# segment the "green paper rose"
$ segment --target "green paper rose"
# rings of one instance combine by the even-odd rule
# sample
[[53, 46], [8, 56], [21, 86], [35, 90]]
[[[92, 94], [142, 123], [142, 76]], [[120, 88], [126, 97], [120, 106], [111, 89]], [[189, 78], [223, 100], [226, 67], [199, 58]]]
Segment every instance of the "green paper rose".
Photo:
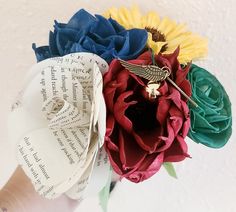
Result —
[[229, 139], [231, 135], [232, 131], [232, 123], [231, 104], [228, 96], [224, 88], [218, 80], [214, 76], [204, 69], [197, 66], [193, 64], [190, 69], [188, 77], [190, 82], [192, 86], [192, 99], [197, 103], [199, 107], [195, 107], [191, 104], [189, 104], [190, 111], [191, 117], [191, 127], [188, 136], [197, 143], [201, 143], [209, 147], [215, 148], [219, 148], [225, 145]]

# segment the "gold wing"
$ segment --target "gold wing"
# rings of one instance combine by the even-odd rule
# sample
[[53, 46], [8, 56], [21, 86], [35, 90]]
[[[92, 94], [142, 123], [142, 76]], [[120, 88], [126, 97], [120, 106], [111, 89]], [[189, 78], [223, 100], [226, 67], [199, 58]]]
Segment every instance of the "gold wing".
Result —
[[158, 66], [150, 65], [142, 65], [132, 64], [127, 62], [123, 60], [119, 60], [122, 66], [123, 66], [128, 70], [136, 75], [144, 78], [150, 81], [152, 81], [156, 82], [165, 80], [170, 74], [170, 73], [169, 69], [165, 67], [163, 68], [159, 68]]

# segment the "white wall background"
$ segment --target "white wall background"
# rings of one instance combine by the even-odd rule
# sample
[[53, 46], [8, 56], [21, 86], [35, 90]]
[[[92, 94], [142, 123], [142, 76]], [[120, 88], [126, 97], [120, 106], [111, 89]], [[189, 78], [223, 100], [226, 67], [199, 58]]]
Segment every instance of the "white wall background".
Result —
[[[22, 84], [22, 80], [29, 67], [36, 62], [34, 54], [31, 48], [31, 43], [35, 42], [39, 45], [47, 44], [49, 31], [52, 27], [54, 18], [60, 21], [66, 21], [79, 9], [83, 7], [93, 13], [101, 13], [107, 8], [114, 5], [118, 6], [122, 5], [129, 6], [134, 3], [140, 6], [144, 12], [150, 10], [155, 10], [163, 16], [169, 16], [180, 22], [188, 23], [189, 28], [209, 38], [209, 57], [199, 64], [208, 69], [218, 77], [226, 88], [231, 98], [234, 112], [236, 103], [236, 60], [235, 56], [236, 46], [236, 2], [232, 0], [177, 0], [173, 1], [165, 0], [132, 1], [128, 0], [122, 1], [112, 0], [108, 1], [102, 0], [39, 0], [0, 0], [0, 116], [0, 188], [16, 167], [13, 151], [8, 142], [6, 123], [10, 104]], [[193, 158], [176, 165], [179, 180], [170, 179], [163, 169], [150, 180], [138, 185], [124, 181], [118, 185], [109, 202], [109, 212], [127, 211], [144, 212], [168, 212], [172, 211], [179, 212], [236, 212], [236, 135], [234, 134], [228, 144], [223, 149], [213, 150], [189, 141], [189, 152]], [[96, 199], [90, 199], [83, 202], [77, 212], [100, 211]], [[236, 120], [234, 115], [234, 126]]]

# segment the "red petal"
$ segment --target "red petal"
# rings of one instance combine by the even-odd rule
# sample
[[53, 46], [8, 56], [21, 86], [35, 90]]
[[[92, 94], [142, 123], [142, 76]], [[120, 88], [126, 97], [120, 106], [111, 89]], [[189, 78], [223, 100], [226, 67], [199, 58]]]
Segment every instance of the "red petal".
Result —
[[131, 135], [124, 131], [125, 130], [120, 129], [119, 132], [119, 143], [120, 153], [120, 157], [122, 164], [122, 166], [124, 170], [131, 169], [137, 169], [140, 165], [146, 156], [147, 154], [144, 150], [140, 148], [140, 146], [136, 143], [135, 139]]
[[177, 108], [181, 110], [182, 107], [181, 102], [181, 95], [177, 89], [171, 86], [169, 87], [170, 89], [170, 94], [167, 98], [166, 96], [167, 99], [171, 99], [173, 103], [177, 106]]
[[160, 67], [166, 66], [169, 67], [172, 72], [172, 73], [174, 76], [176, 72], [180, 67], [180, 65], [177, 58], [179, 54], [179, 47], [171, 54], [163, 54], [159, 53], [159, 54], [155, 56], [155, 59], [157, 63]]
[[108, 71], [104, 74], [103, 81], [104, 87], [106, 87], [109, 82], [114, 80], [115, 78], [116, 80], [116, 76], [118, 72], [122, 69], [122, 67], [119, 61], [120, 60], [115, 59], [114, 60], [113, 59], [111, 63], [110, 63]]
[[116, 152], [111, 150], [107, 151], [106, 149], [109, 159], [109, 160], [113, 169], [117, 174], [121, 175], [125, 174], [124, 173], [122, 169], [122, 165], [119, 157], [119, 152]]
[[127, 108], [131, 105], [133, 105], [137, 103], [136, 101], [132, 101], [128, 103], [124, 101], [126, 100], [125, 99], [133, 94], [133, 91], [129, 91], [125, 92], [118, 97], [117, 100], [114, 105], [114, 115], [116, 120], [121, 126], [124, 129], [128, 132], [131, 133], [133, 131], [132, 126], [132, 122], [125, 116], [125, 112]]
[[174, 131], [174, 135], [177, 136], [181, 129], [182, 128], [183, 120], [181, 117], [176, 116], [172, 116], [171, 118], [170, 116], [170, 120], [172, 128]]
[[152, 130], [143, 130], [138, 132], [134, 132], [133, 130], [133, 135], [135, 138], [140, 147], [141, 147], [145, 150], [150, 153], [152, 153], [156, 151], [158, 144], [159, 146], [161, 141], [160, 137], [162, 134], [163, 130], [161, 129], [164, 129], [160, 126]]
[[113, 115], [109, 114], [108, 114], [106, 123], [107, 125], [105, 140], [105, 144], [108, 150], [119, 151], [118, 133], [118, 128], [115, 122]]
[[180, 50], [180, 49], [179, 45], [176, 50], [171, 54], [165, 54], [164, 57], [170, 62], [171, 66], [172, 67], [177, 66], [179, 63], [177, 58], [178, 58]]
[[182, 128], [182, 135], [184, 139], [187, 135], [189, 131], [190, 127], [190, 117], [188, 105], [183, 101], [182, 100], [182, 104], [183, 112], [185, 117], [185, 121]]
[[130, 60], [130, 62], [138, 64], [144, 64], [148, 65], [146, 64], [151, 64], [152, 60], [151, 59], [151, 52], [149, 51], [147, 51], [145, 52], [138, 57], [138, 58], [134, 60]]
[[[190, 82], [188, 80], [184, 80], [179, 86], [187, 95], [187, 96], [191, 97], [192, 95], [192, 88]], [[182, 94], [182, 99], [184, 99], [184, 101], [188, 101], [187, 100]]]
[[117, 75], [116, 79], [120, 86], [117, 89], [117, 94], [119, 95], [124, 92], [126, 91], [128, 85], [129, 73], [127, 70], [121, 70]]
[[182, 129], [182, 135], [184, 139], [188, 134], [190, 127], [191, 123], [190, 120], [190, 116], [184, 123]]
[[182, 101], [181, 103], [182, 105], [182, 109], [184, 116], [186, 119], [189, 118], [190, 115], [189, 108], [186, 102]]
[[158, 90], [162, 96], [165, 96], [168, 92], [169, 90], [168, 85], [166, 81], [164, 81], [161, 86]]
[[109, 113], [107, 114], [106, 123], [106, 136], [110, 136], [112, 133], [114, 129], [115, 123], [115, 121], [114, 116]]
[[180, 65], [180, 67], [177, 71], [176, 74], [175, 83], [180, 86], [184, 80], [186, 80], [187, 75], [190, 69], [190, 66], [192, 65], [189, 65], [183, 69], [182, 69]]
[[188, 148], [186, 143], [183, 137], [182, 137], [178, 135], [172, 144], [170, 148], [165, 151], [164, 163], [165, 162], [178, 162], [183, 160], [187, 157], [189, 157], [188, 153]]
[[107, 84], [107, 85], [104, 89], [103, 93], [106, 104], [107, 109], [111, 112], [113, 112], [114, 102], [115, 93], [118, 86], [116, 82], [117, 81], [111, 81], [111, 82]]
[[162, 140], [162, 144], [157, 150], [158, 152], [162, 152], [168, 149], [172, 144], [175, 138], [174, 130], [173, 129], [170, 123], [170, 120], [167, 120], [167, 137], [161, 136], [160, 139]]
[[111, 139], [109, 138], [111, 137], [105, 137], [105, 147], [107, 151], [111, 151], [112, 150], [116, 152], [119, 152], [119, 149], [117, 145], [113, 143]]
[[146, 157], [142, 164], [136, 171], [131, 174], [123, 176], [125, 177], [129, 180], [133, 182], [138, 183], [143, 181], [151, 177], [156, 173], [159, 171], [163, 162], [163, 158], [164, 154], [163, 153], [160, 153], [156, 154], [152, 154]]
[[168, 118], [169, 114], [169, 110], [171, 106], [171, 101], [164, 96], [160, 97], [159, 97], [158, 101], [158, 105], [157, 110], [156, 117], [160, 124], [164, 127], [165, 127], [167, 118]]

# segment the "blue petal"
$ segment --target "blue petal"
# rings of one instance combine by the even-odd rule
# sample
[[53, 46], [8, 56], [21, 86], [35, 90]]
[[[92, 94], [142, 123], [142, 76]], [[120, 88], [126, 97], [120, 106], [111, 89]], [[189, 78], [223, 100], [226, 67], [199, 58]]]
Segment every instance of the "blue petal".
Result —
[[51, 31], [50, 30], [49, 37], [49, 48], [52, 55], [59, 55], [59, 53], [56, 43], [56, 33], [54, 33]]
[[[132, 30], [128, 30], [128, 35], [126, 38], [127, 40], [125, 44], [118, 54], [117, 56], [122, 59], [127, 60], [136, 58], [144, 49], [146, 46], [148, 35], [146, 30], [138, 29], [130, 29]], [[124, 32], [119, 33], [119, 35], [126, 36], [127, 31], [122, 31]], [[127, 55], [127, 50], [129, 47], [129, 52]]]
[[69, 42], [77, 42], [77, 40], [75, 40], [79, 37], [77, 35], [79, 32], [73, 29], [70, 29], [66, 28], [64, 29], [58, 30], [56, 36], [56, 44], [59, 54], [60, 55], [64, 55], [64, 51], [65, 52], [67, 48], [65, 47], [67, 46]]
[[116, 55], [115, 49], [107, 49], [105, 52], [100, 55], [100, 57], [101, 57], [109, 63], [113, 60], [111, 59], [114, 59], [114, 55]]
[[88, 50], [87, 50], [79, 43], [74, 43], [71, 48], [70, 51], [70, 53], [81, 52], [88, 52]]
[[[124, 36], [116, 35], [117, 36], [113, 36], [114, 47], [116, 51], [116, 52], [120, 52], [121, 49], [124, 48], [125, 42], [126, 42], [126, 38]], [[129, 53], [128, 51], [127, 53]]]
[[108, 19], [108, 20], [112, 25], [116, 32], [119, 33], [125, 30], [125, 28], [118, 23], [118, 22], [111, 18]]
[[60, 23], [55, 20], [54, 23], [55, 23], [54, 26], [55, 30], [59, 30], [60, 29], [68, 27], [67, 26], [67, 24], [61, 23]]
[[49, 46], [46, 46], [36, 47], [36, 44], [34, 43], [33, 42], [32, 47], [35, 53], [37, 61], [38, 62], [45, 60], [45, 59], [53, 57], [50, 51]]
[[86, 37], [83, 42], [83, 44], [82, 44], [84, 48], [91, 52], [96, 53], [96, 51], [95, 42], [93, 40], [88, 37]]
[[130, 33], [131, 32], [127, 31], [125, 36], [124, 39], [125, 37], [125, 42], [123, 44], [122, 48], [120, 48], [120, 52], [119, 50], [118, 54], [120, 57], [121, 59], [122, 55], [127, 55], [131, 52], [130, 49], [131, 49], [130, 46]]
[[105, 37], [103, 38], [113, 35], [117, 34], [116, 33], [115, 29], [114, 29], [112, 24], [105, 18], [99, 15], [96, 15], [97, 20], [95, 25], [94, 23], [93, 27], [92, 25], [90, 32], [93, 33], [95, 33], [102, 37]]
[[89, 34], [89, 37], [98, 43], [104, 46], [106, 46], [106, 48], [110, 48], [110, 46], [111, 48], [111, 42], [115, 44], [113, 45], [112, 46], [113, 47], [115, 47], [119, 49], [121, 48], [124, 42], [124, 38], [123, 36], [115, 35], [107, 37], [101, 37], [95, 33], [93, 34]]
[[79, 30], [83, 28], [91, 26], [96, 20], [96, 18], [89, 13], [83, 9], [80, 10], [75, 14], [73, 16], [69, 21], [67, 25], [67, 28], [71, 28], [77, 30]]

